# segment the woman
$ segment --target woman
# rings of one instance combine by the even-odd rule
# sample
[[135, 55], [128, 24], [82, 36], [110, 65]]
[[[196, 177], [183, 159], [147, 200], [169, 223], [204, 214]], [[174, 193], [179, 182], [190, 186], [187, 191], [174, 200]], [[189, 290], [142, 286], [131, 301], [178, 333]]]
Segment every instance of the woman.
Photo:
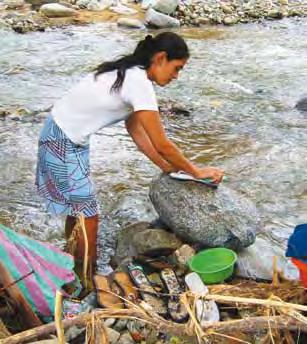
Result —
[[[153, 37], [149, 35], [143, 40], [139, 42], [134, 52], [115, 61], [102, 63], [93, 74], [87, 76], [71, 89], [69, 93], [54, 105], [51, 116], [47, 121], [42, 131], [39, 142], [37, 176], [36, 182], [39, 194], [45, 198], [49, 210], [56, 214], [63, 214], [67, 215], [65, 229], [66, 237], [69, 238], [77, 218], [81, 213], [85, 218], [85, 225], [89, 245], [88, 256], [90, 264], [94, 267], [96, 260], [96, 241], [98, 226], [98, 207], [89, 173], [89, 136], [101, 128], [117, 122], [124, 120], [128, 132], [138, 147], [148, 158], [165, 172], [182, 170], [198, 178], [211, 178], [215, 183], [219, 183], [223, 176], [223, 171], [214, 167], [198, 168], [184, 157], [175, 144], [168, 139], [161, 123], [157, 102], [153, 86], [153, 82], [163, 87], [177, 78], [180, 71], [186, 63], [189, 57], [188, 47], [181, 37], [171, 32], [165, 32]], [[76, 259], [82, 259], [84, 255], [83, 241], [80, 237], [77, 246], [77, 254]]]

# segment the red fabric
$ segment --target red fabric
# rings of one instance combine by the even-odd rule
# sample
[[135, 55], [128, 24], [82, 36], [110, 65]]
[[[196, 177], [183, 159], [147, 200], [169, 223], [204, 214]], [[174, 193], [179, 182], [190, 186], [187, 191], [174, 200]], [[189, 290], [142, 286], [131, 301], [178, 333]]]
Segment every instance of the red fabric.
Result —
[[291, 258], [293, 264], [296, 265], [299, 270], [300, 274], [300, 278], [303, 284], [304, 288], [307, 288], [307, 264], [300, 260], [295, 258]]

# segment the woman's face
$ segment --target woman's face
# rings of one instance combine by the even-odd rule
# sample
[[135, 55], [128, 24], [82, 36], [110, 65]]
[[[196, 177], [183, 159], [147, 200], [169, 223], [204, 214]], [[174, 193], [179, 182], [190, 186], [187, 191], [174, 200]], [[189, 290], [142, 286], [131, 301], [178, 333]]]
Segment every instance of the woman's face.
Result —
[[184, 66], [188, 60], [186, 58], [182, 59], [178, 59], [168, 60], [165, 52], [158, 52], [153, 56], [151, 65], [147, 71], [148, 78], [156, 83], [160, 86], [164, 86], [171, 82], [173, 79], [177, 79], [180, 71]]

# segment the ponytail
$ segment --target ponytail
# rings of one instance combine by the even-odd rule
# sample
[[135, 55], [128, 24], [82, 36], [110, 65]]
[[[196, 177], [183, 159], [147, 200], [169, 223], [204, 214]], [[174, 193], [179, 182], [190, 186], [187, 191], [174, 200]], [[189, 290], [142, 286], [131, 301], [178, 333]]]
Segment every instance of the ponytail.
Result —
[[165, 50], [168, 60], [188, 58], [189, 54], [188, 48], [184, 40], [177, 34], [170, 32], [164, 32], [154, 37], [148, 34], [143, 40], [141, 40], [138, 44], [133, 53], [125, 56], [117, 60], [102, 63], [96, 68], [95, 77], [96, 78], [101, 74], [115, 70], [117, 70], [117, 78], [111, 88], [111, 92], [118, 92], [122, 87], [126, 74], [126, 70], [136, 66], [146, 70], [150, 67], [153, 56], [158, 52]]

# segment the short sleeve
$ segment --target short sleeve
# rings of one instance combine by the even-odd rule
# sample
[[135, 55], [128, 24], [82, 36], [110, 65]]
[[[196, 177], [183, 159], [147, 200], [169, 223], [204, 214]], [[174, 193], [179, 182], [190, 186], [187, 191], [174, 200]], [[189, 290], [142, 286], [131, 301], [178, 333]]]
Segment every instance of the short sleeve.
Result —
[[152, 82], [147, 78], [146, 71], [136, 67], [129, 69], [126, 72], [125, 80], [124, 80], [121, 91], [121, 95], [124, 101], [125, 102], [132, 106], [134, 112], [142, 110], [158, 111], [158, 106], [156, 96]]

